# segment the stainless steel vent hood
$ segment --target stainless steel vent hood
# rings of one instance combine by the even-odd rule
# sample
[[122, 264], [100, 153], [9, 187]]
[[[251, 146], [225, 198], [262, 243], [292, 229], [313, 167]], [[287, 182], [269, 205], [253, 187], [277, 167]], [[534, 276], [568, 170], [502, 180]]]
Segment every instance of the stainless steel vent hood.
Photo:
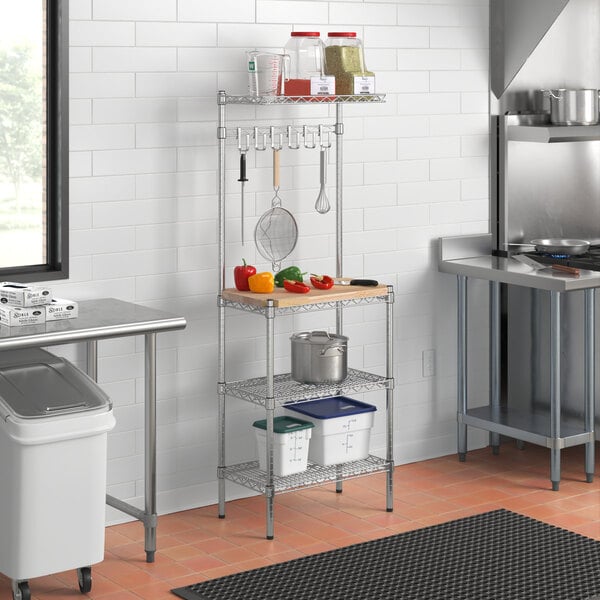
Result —
[[496, 98], [500, 98], [540, 41], [545, 35], [570, 0], [492, 0], [490, 7], [490, 31], [491, 89]]

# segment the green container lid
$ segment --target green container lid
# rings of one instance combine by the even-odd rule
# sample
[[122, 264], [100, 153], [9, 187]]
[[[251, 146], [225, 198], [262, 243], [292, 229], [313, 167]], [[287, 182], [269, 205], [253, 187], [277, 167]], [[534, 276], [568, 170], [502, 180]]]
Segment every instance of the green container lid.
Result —
[[[273, 418], [274, 433], [283, 434], [306, 429], [313, 428], [314, 424], [311, 422], [289, 416], [281, 416]], [[254, 427], [265, 430], [267, 429], [267, 423], [266, 418], [262, 420], [258, 420], [253, 423]]]

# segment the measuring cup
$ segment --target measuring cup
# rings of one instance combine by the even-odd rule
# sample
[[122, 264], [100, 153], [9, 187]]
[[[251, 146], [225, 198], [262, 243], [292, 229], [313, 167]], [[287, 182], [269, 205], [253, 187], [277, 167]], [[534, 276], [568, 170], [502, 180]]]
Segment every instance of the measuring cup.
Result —
[[289, 79], [289, 72], [290, 56], [286, 54], [280, 54], [255, 51], [248, 51], [247, 54], [249, 93], [253, 96], [264, 96], [283, 95], [285, 82]]

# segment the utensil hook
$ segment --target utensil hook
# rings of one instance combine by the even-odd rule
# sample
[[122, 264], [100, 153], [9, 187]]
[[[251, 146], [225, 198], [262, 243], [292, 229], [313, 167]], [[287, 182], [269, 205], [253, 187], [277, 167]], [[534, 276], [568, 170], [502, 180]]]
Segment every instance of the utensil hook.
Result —
[[242, 128], [238, 126], [237, 130], [238, 148], [241, 153], [247, 153], [250, 147], [250, 134], [247, 132], [243, 132]]
[[281, 150], [283, 146], [283, 133], [280, 131], [275, 132], [275, 127], [271, 126], [270, 128], [271, 148], [274, 150]]
[[308, 126], [304, 125], [303, 127], [304, 147], [308, 149], [312, 149], [316, 147], [315, 132], [309, 130]]
[[330, 148], [332, 144], [329, 131], [324, 131], [323, 125], [319, 125], [319, 130], [318, 134], [320, 142], [321, 149]]
[[254, 130], [255, 150], [262, 151], [266, 150], [267, 146], [267, 133], [264, 131], [260, 133], [259, 127], [254, 127]]
[[293, 129], [292, 126], [287, 125], [288, 148], [293, 149], [300, 149], [299, 132]]

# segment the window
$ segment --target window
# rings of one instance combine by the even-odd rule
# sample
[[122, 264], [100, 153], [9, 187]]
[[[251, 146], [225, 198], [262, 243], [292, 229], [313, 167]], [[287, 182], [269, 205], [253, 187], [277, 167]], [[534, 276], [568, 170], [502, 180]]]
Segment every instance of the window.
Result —
[[0, 3], [0, 280], [15, 279], [26, 281], [66, 278], [68, 274], [68, 0], [20, 0]]

